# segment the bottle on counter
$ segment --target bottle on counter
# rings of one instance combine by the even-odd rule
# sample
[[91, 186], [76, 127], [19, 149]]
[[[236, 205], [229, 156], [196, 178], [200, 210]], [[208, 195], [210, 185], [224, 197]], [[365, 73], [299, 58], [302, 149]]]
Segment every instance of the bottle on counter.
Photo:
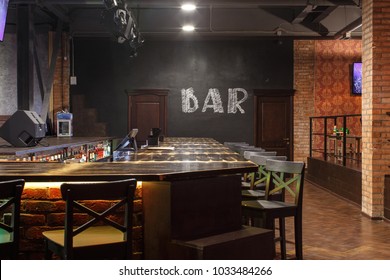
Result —
[[333, 134], [337, 135], [339, 131], [338, 130], [336, 125], [334, 125], [333, 132]]

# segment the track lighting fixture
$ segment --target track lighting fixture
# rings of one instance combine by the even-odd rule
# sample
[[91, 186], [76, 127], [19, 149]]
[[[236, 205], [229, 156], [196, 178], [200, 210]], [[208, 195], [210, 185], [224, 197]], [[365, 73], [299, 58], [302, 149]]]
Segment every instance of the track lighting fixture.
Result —
[[144, 42], [144, 40], [137, 28], [134, 18], [130, 9], [124, 1], [120, 0], [103, 0], [106, 8], [103, 12], [102, 18], [110, 30], [113, 35], [117, 38], [118, 43], [128, 43], [131, 49], [131, 53], [130, 57], [135, 57], [137, 54], [137, 48], [141, 46]]

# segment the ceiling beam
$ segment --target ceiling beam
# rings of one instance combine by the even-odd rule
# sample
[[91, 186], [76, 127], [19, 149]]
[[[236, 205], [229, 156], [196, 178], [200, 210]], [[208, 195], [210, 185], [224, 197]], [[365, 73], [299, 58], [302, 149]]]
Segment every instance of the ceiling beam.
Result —
[[[196, 3], [198, 6], [205, 5], [240, 5], [245, 5], [245, 4], [261, 6], [307, 6], [309, 1], [309, 4], [325, 6], [338, 6], [342, 5], [355, 6], [359, 5], [353, 0], [339, 0], [335, 1], [331, 0], [285, 0], [243, 0], [239, 1], [235, 0], [197, 0]], [[148, 4], [165, 5], [163, 4], [172, 5], [178, 5], [178, 0], [128, 0], [127, 2], [130, 4], [137, 4], [141, 5], [144, 4]]]
[[329, 7], [324, 7], [324, 8], [314, 20], [313, 18], [313, 22], [319, 23], [320, 22], [330, 15], [336, 8], [337, 10], [337, 6], [327, 6]]
[[307, 16], [310, 12], [311, 13], [314, 8], [314, 6], [312, 5], [308, 5], [293, 19], [292, 24], [298, 24], [302, 22]]
[[[239, 5], [255, 5], [259, 7], [266, 6], [272, 6], [279, 7], [288, 6], [307, 6], [309, 0], [244, 0], [240, 1], [226, 0], [197, 0], [197, 6], [210, 5], [226, 5], [230, 6]], [[38, 4], [40, 1], [46, 4], [57, 5], [57, 4], [64, 5], [94, 5], [103, 6], [103, 0], [10, 0], [10, 4]], [[130, 6], [136, 5], [141, 7], [153, 5], [154, 6], [174, 6], [178, 7], [180, 3], [176, 0], [125, 0]], [[342, 5], [353, 6], [359, 5], [352, 0], [330, 1], [332, 0], [316, 0], [312, 2], [316, 5], [329, 6], [338, 6]]]

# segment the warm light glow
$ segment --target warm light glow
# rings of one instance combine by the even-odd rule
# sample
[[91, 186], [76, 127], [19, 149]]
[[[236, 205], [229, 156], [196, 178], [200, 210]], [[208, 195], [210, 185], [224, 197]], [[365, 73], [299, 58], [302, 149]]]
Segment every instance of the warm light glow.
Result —
[[65, 182], [25, 182], [25, 186], [24, 187], [25, 189], [30, 188], [36, 189], [39, 188], [60, 188], [61, 184]]
[[194, 26], [190, 25], [186, 25], [182, 27], [183, 31], [190, 32], [194, 31], [195, 30]]
[[196, 7], [194, 4], [190, 3], [185, 3], [187, 4], [183, 4], [181, 7], [182, 10], [187, 11], [193, 11], [197, 8]]

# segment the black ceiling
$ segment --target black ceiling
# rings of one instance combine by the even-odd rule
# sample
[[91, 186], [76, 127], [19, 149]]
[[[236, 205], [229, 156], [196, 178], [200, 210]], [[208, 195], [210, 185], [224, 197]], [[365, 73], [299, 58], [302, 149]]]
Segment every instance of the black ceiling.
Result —
[[[142, 0], [140, 1], [126, 1], [130, 7], [138, 25], [139, 30], [145, 38], [160, 37], [169, 37], [173, 38], [187, 36], [203, 38], [218, 37], [290, 37], [296, 39], [302, 38], [323, 39], [361, 38], [361, 0], [332, 1], [328, 0], [244, 0], [240, 1], [218, 0], [194, 0], [198, 8], [192, 12], [185, 12], [180, 9], [181, 2], [192, 2], [188, 0]], [[17, 5], [31, 4], [33, 8], [35, 25], [40, 26], [46, 25], [54, 28], [58, 18], [62, 20], [72, 36], [110, 36], [109, 31], [101, 19], [102, 12], [105, 8], [103, 0], [10, 0], [9, 13], [7, 20], [9, 26], [15, 25], [17, 21]], [[191, 22], [197, 30], [191, 34], [184, 34], [180, 27]]]

